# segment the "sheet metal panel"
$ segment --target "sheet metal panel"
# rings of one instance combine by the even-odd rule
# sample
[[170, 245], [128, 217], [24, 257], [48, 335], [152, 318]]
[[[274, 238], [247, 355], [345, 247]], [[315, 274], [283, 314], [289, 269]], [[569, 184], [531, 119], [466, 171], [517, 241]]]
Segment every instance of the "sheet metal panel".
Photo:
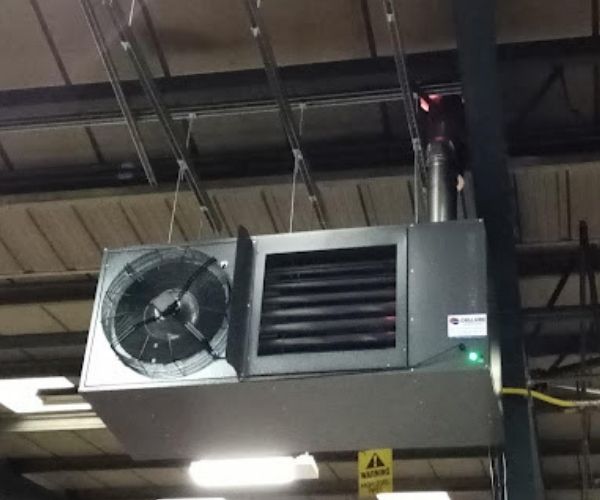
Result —
[[292, 378], [285, 380], [261, 380], [239, 383], [146, 390], [119, 390], [112, 392], [92, 392], [85, 394], [135, 459], [182, 458], [271, 455], [296, 453], [307, 451], [355, 450], [382, 447], [409, 449], [438, 448], [453, 448], [494, 445], [497, 438], [495, 404], [489, 374], [480, 371], [439, 373], [427, 372], [396, 372]]
[[[485, 229], [482, 222], [469, 220], [446, 223], [421, 224], [410, 227], [408, 235], [408, 266], [409, 366], [425, 364], [427, 369], [439, 370], [452, 368], [469, 370], [482, 368], [467, 360], [467, 351], [474, 350], [485, 356], [485, 365], [490, 362], [487, 338], [450, 338], [448, 334], [448, 317], [465, 314], [487, 314], [488, 308]], [[459, 345], [464, 343], [465, 351], [460, 350]]]

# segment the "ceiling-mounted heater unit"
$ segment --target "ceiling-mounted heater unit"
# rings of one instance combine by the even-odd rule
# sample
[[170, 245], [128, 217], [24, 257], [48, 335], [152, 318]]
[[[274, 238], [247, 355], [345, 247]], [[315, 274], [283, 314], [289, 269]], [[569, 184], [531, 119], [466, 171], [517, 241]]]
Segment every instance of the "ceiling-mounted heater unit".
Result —
[[498, 442], [497, 352], [487, 333], [487, 303], [485, 233], [479, 220], [426, 225], [377, 227], [249, 237], [178, 247], [144, 247], [108, 252], [101, 272], [80, 390], [134, 458], [192, 458], [234, 455], [277, 455], [311, 451], [354, 450], [380, 446], [409, 449], [487, 446]]

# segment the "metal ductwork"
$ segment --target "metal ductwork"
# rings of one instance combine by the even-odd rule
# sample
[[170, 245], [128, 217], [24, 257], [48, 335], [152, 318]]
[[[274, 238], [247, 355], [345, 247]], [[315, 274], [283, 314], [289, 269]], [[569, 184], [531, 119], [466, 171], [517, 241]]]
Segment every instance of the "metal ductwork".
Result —
[[485, 231], [481, 221], [457, 221], [448, 223], [344, 229], [251, 237], [241, 230], [239, 238], [174, 246], [154, 245], [107, 251], [104, 256], [80, 387], [80, 391], [132, 456], [141, 459], [191, 459], [205, 456], [279, 454], [388, 447], [407, 449], [454, 449], [458, 447], [496, 446], [499, 442], [498, 357], [494, 339], [487, 336], [487, 293]]
[[428, 188], [428, 196], [429, 218], [429, 222], [443, 222], [457, 219], [457, 175], [453, 167], [451, 157], [452, 153], [450, 147], [447, 143], [439, 141], [434, 141], [429, 144], [427, 148]]
[[428, 178], [428, 194], [429, 222], [443, 222], [457, 219], [457, 189], [458, 179], [464, 169], [464, 142], [463, 108], [461, 98], [457, 96], [448, 96], [430, 95], [425, 99], [424, 118], [424, 126], [427, 138], [426, 159]]

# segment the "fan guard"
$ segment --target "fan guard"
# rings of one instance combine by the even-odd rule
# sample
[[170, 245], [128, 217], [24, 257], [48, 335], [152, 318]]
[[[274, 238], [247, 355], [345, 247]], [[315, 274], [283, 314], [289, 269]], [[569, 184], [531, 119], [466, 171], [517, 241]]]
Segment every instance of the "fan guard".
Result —
[[177, 378], [187, 376], [201, 370], [217, 359], [224, 358], [229, 320], [230, 285], [227, 274], [216, 259], [190, 247], [180, 248], [157, 248], [128, 263], [109, 286], [103, 300], [101, 310], [102, 324], [109, 343], [122, 362], [134, 370], [151, 378]]

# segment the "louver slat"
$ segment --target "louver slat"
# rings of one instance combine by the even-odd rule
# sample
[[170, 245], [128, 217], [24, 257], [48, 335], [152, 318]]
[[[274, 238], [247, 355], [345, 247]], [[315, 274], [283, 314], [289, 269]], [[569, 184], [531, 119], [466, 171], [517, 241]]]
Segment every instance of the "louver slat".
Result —
[[344, 249], [269, 255], [266, 264], [258, 352], [260, 356], [307, 352], [334, 352], [353, 350], [394, 348], [395, 344], [396, 316], [396, 246], [381, 246], [376, 247]]

